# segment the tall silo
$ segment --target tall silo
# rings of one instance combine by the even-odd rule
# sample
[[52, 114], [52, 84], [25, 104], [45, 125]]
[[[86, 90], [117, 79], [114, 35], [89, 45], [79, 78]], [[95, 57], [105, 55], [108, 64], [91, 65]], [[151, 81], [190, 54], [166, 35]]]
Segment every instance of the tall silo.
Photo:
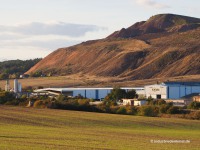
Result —
[[22, 88], [21, 83], [18, 82], [18, 92], [22, 92]]
[[14, 93], [17, 93], [18, 91], [18, 80], [16, 79], [14, 79]]
[[5, 91], [9, 91], [10, 89], [9, 80], [6, 80]]

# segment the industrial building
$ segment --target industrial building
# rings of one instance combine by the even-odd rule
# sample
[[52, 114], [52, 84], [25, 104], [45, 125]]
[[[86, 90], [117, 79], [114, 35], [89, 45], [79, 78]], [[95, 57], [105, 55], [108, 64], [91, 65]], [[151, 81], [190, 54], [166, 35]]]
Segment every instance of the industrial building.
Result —
[[[200, 82], [167, 82], [159, 84], [149, 85], [148, 85], [144, 87], [126, 87], [120, 88], [127, 91], [130, 90], [136, 90], [136, 93], [139, 95], [140, 99], [151, 97], [154, 99], [180, 99], [185, 96], [196, 93], [200, 93]], [[57, 95], [61, 94], [74, 97], [80, 95], [86, 98], [97, 99], [102, 99], [106, 97], [111, 91], [114, 88], [47, 88], [43, 89], [38, 89], [34, 91], [35, 93], [39, 95], [46, 94]]]
[[144, 87], [144, 93], [148, 99], [148, 97], [151, 97], [155, 99], [179, 99], [185, 96], [196, 93], [200, 93], [200, 82], [166, 82], [161, 84], [149, 85]]
[[[103, 99], [110, 93], [113, 88], [46, 88], [44, 89], [40, 89], [34, 90], [34, 92], [41, 95], [48, 94], [57, 95], [62, 94], [68, 96], [76, 97], [76, 96], [80, 95], [86, 98], [95, 99], [99, 99], [99, 100]], [[127, 91], [131, 90], [142, 91], [145, 89], [143, 88], [120, 88], [125, 90]]]

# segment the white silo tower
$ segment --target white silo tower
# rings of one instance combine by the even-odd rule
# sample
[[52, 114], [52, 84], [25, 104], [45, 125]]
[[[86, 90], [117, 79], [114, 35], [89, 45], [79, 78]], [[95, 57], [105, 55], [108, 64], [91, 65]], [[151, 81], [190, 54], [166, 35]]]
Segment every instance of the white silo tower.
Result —
[[22, 92], [22, 88], [21, 83], [18, 82], [18, 92]]
[[9, 80], [6, 80], [5, 91], [9, 91], [10, 89]]
[[18, 80], [16, 79], [14, 79], [14, 93], [17, 93], [18, 91]]

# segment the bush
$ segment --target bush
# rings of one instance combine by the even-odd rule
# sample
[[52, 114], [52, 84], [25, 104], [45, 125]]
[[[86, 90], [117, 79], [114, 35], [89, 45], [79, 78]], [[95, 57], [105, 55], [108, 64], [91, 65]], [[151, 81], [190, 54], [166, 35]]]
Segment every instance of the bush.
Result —
[[181, 112], [179, 107], [175, 106], [171, 106], [167, 111], [168, 114], [179, 114]]
[[200, 102], [193, 101], [195, 102], [191, 102], [188, 107], [190, 109], [200, 109]]
[[185, 117], [185, 118], [189, 119], [193, 119], [200, 120], [200, 111], [193, 111], [195, 112], [190, 112], [190, 114], [186, 114]]
[[119, 106], [110, 106], [110, 112], [116, 114], [118, 109], [119, 109]]
[[80, 99], [76, 101], [78, 102], [77, 110], [84, 111], [90, 111], [90, 112], [94, 110], [92, 110], [92, 106], [90, 106], [89, 102], [91, 101], [88, 99]]
[[153, 100], [149, 99], [151, 100], [147, 99], [147, 105], [156, 105], [156, 100], [155, 100], [151, 99]]
[[116, 101], [108, 100], [110, 99], [105, 98], [102, 104], [108, 107], [113, 106], [117, 106], [117, 105]]
[[147, 105], [161, 105], [166, 104], [166, 101], [161, 99], [159, 100], [154, 100], [150, 98], [148, 98], [147, 101]]
[[126, 114], [126, 107], [119, 107], [119, 108], [116, 113], [119, 114]]
[[78, 102], [79, 105], [84, 105], [89, 106], [89, 104], [90, 100], [86, 99], [79, 99]]
[[19, 98], [23, 99], [27, 99], [27, 95], [25, 94], [24, 94]]
[[57, 101], [61, 102], [65, 100], [65, 96], [61, 94], [57, 96]]
[[164, 100], [157, 100], [156, 103], [156, 105], [161, 105], [166, 104], [166, 101]]
[[45, 101], [41, 100], [36, 100], [34, 103], [33, 107], [38, 108], [46, 108], [46, 104]]
[[131, 106], [127, 106], [126, 109], [126, 113], [129, 115], [136, 115], [137, 113], [137, 107]]
[[171, 107], [169, 105], [163, 104], [159, 106], [159, 112], [163, 114], [163, 113], [167, 113], [167, 110]]
[[[100, 111], [98, 112], [110, 113], [111, 111], [110, 106], [105, 105], [103, 104], [99, 104], [101, 105], [97, 105], [96, 108]], [[112, 107], [111, 106], [111, 108], [112, 108]]]
[[20, 101], [18, 105], [21, 106], [27, 106], [29, 104], [29, 100], [25, 99], [24, 99]]
[[10, 92], [0, 92], [0, 104], [5, 104], [6, 102], [14, 100], [15, 98], [14, 94]]
[[16, 99], [8, 101], [4, 104], [7, 105], [15, 105], [15, 106], [19, 104], [19, 101]]
[[148, 106], [141, 106], [139, 110], [139, 114], [143, 116], [149, 116], [153, 117], [158, 116], [159, 112], [159, 108], [155, 106], [150, 106], [146, 105]]

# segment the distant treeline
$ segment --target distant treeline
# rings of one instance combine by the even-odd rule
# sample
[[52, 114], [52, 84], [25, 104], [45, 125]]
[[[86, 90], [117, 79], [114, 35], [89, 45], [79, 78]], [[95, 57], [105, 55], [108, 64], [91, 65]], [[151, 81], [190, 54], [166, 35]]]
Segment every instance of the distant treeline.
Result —
[[40, 58], [35, 58], [37, 59], [23, 60], [11, 60], [0, 62], [0, 79], [17, 78], [19, 78], [20, 75], [25, 73], [27, 71], [42, 59]]

